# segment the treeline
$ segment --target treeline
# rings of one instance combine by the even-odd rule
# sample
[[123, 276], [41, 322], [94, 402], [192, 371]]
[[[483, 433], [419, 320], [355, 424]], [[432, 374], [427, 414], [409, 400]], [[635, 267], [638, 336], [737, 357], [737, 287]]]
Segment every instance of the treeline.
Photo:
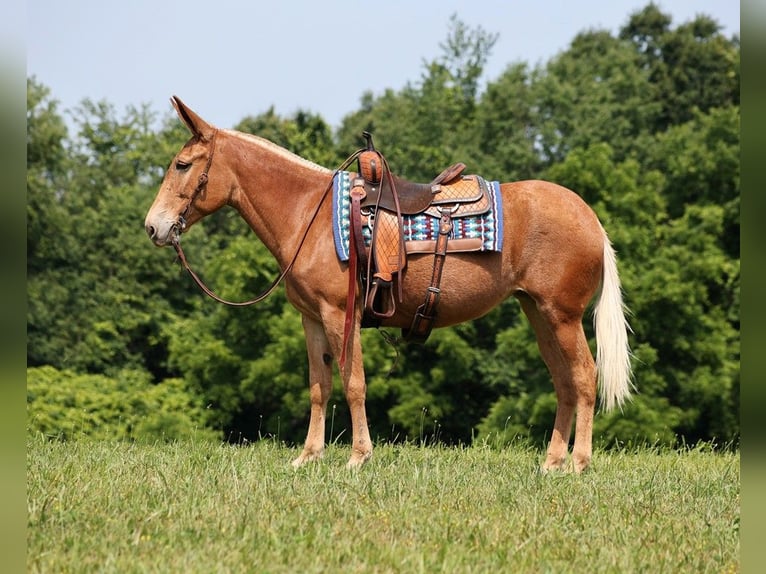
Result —
[[[335, 132], [319, 115], [301, 111], [284, 118], [271, 111], [245, 118], [233, 128], [261, 135], [313, 161], [332, 168], [361, 145], [360, 132], [370, 130], [395, 171], [412, 179], [429, 180], [450, 162], [464, 161], [471, 172], [502, 181], [535, 178], [553, 180], [575, 190], [596, 210], [617, 249], [626, 302], [630, 308], [637, 394], [624, 411], [596, 416], [596, 435], [606, 444], [635, 441], [669, 444], [702, 440], [733, 444], [739, 438], [739, 116], [740, 47], [738, 37], [725, 38], [717, 21], [705, 16], [677, 25], [653, 3], [630, 16], [618, 34], [589, 29], [576, 36], [568, 48], [543, 65], [511, 62], [499, 77], [486, 79], [483, 72], [497, 35], [452, 19], [438, 59], [424, 63], [421, 77], [401, 89], [365, 94]], [[108, 102], [84, 101], [78, 109], [62, 111], [41, 80], [29, 77], [27, 114], [28, 428], [54, 436], [113, 436], [152, 440], [198, 434], [232, 440], [277, 436], [281, 440], [302, 442], [308, 418], [307, 362], [299, 317], [280, 292], [253, 308], [231, 309], [205, 298], [174, 263], [171, 251], [155, 249], [144, 234], [143, 219], [170, 160], [189, 135], [170, 112], [159, 120], [148, 107], [129, 108], [120, 116]], [[425, 346], [395, 347], [377, 330], [363, 333], [372, 436], [383, 440], [438, 439], [449, 442], [543, 440], [554, 416], [555, 396], [532, 332], [513, 299], [479, 320], [434, 333]], [[191, 229], [184, 244], [202, 274], [225, 298], [244, 299], [263, 289], [277, 273], [276, 264], [233, 210], [223, 210]], [[349, 420], [339, 384], [328, 411], [330, 440], [345, 440]], [[62, 113], [70, 113], [76, 133], [70, 134]]]

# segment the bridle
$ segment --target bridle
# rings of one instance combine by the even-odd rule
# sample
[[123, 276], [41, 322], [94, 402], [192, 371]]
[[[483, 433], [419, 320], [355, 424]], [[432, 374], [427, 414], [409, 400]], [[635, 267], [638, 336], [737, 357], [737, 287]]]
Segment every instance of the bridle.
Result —
[[360, 149], [355, 152], [333, 173], [329, 183], [323, 192], [299, 243], [295, 253], [290, 261], [268, 288], [255, 298], [241, 302], [233, 302], [222, 298], [214, 293], [191, 268], [180, 244], [180, 236], [187, 226], [187, 218], [193, 203], [198, 196], [206, 187], [209, 179], [208, 173], [212, 164], [215, 148], [215, 142], [219, 129], [215, 129], [210, 140], [210, 152], [204, 170], [200, 175], [196, 186], [173, 228], [171, 242], [183, 267], [202, 291], [217, 302], [230, 306], [239, 307], [250, 306], [263, 300], [272, 293], [291, 270], [304, 244], [310, 230], [329, 192], [332, 188], [334, 179], [337, 173], [347, 168], [351, 163], [365, 149]]
[[187, 217], [193, 203], [199, 194], [206, 188], [208, 180], [208, 173], [212, 164], [215, 148], [215, 143], [218, 132], [218, 129], [215, 129], [210, 139], [210, 152], [204, 169], [198, 178], [197, 184], [189, 199], [187, 204], [179, 216], [174, 228], [174, 239], [178, 240], [181, 232], [187, 227]]
[[[255, 298], [244, 302], [233, 302], [222, 298], [214, 293], [191, 268], [180, 243], [180, 236], [187, 226], [187, 218], [194, 201], [202, 192], [206, 188], [209, 178], [208, 174], [214, 157], [216, 137], [219, 129], [215, 129], [210, 140], [210, 150], [205, 168], [198, 178], [197, 184], [189, 199], [188, 203], [180, 214], [173, 228], [171, 242], [183, 267], [202, 291], [210, 297], [218, 302], [231, 306], [239, 307], [252, 305], [264, 299], [270, 295], [291, 269], [294, 262], [297, 257], [297, 253], [290, 263], [266, 291]], [[320, 205], [324, 198], [324, 193]]]

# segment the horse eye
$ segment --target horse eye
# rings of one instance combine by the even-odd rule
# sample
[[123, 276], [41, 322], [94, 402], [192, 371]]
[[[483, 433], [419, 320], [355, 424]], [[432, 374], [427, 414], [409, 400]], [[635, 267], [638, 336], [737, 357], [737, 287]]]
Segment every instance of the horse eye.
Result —
[[175, 165], [176, 169], [180, 171], [184, 171], [188, 170], [191, 165], [191, 163], [186, 162], [179, 160], [177, 160]]

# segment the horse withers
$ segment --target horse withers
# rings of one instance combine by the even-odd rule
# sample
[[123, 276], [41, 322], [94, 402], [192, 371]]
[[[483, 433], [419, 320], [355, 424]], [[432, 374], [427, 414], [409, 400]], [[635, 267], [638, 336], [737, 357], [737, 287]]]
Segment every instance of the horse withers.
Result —
[[[568, 446], [576, 413], [572, 466], [576, 473], [590, 466], [592, 451], [592, 428], [598, 387], [604, 410], [620, 407], [631, 395], [631, 372], [628, 332], [614, 250], [594, 212], [573, 192], [549, 181], [529, 180], [501, 184], [503, 251], [449, 254], [443, 268], [439, 306], [434, 326], [438, 328], [478, 318], [510, 296], [516, 297], [534, 330], [542, 357], [550, 372], [557, 399], [557, 410], [543, 470], [567, 469]], [[276, 259], [282, 271], [288, 300], [301, 313], [309, 362], [310, 422], [303, 450], [293, 462], [294, 467], [322, 457], [325, 445], [325, 414], [332, 387], [333, 368], [347, 346], [347, 356], [340, 372], [352, 422], [352, 443], [348, 467], [358, 467], [371, 457], [373, 448], [369, 433], [365, 404], [366, 387], [360, 338], [362, 305], [354, 306], [350, 334], [344, 337], [350, 266], [337, 256], [331, 226], [332, 202], [326, 198], [335, 172], [311, 162], [257, 136], [217, 128], [202, 119], [176, 96], [170, 101], [192, 135], [172, 161], [145, 220], [146, 231], [156, 246], [180, 245], [180, 234], [199, 220], [227, 205], [236, 209]], [[395, 281], [402, 281], [402, 296], [393, 315], [382, 320], [381, 327], [408, 328], [431, 280], [433, 257], [425, 254], [408, 257], [406, 270]], [[597, 348], [595, 362], [587, 342], [582, 322], [587, 305], [598, 294], [593, 311]], [[359, 282], [355, 297], [361, 297]]]

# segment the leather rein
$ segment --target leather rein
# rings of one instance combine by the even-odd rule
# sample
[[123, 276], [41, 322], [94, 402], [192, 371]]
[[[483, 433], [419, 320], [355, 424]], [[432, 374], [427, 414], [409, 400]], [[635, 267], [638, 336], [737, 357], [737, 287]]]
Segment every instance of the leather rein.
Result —
[[183, 267], [189, 274], [200, 289], [207, 295], [216, 301], [229, 306], [238, 307], [250, 306], [264, 300], [272, 293], [291, 270], [304, 244], [310, 230], [329, 192], [332, 188], [335, 175], [349, 166], [365, 148], [360, 149], [353, 153], [333, 174], [328, 185], [323, 192], [299, 243], [295, 253], [290, 261], [267, 289], [255, 298], [241, 302], [233, 302], [216, 295], [191, 268], [181, 246], [180, 235], [187, 226], [187, 216], [195, 199], [206, 188], [208, 181], [208, 173], [212, 164], [213, 157], [215, 150], [215, 142], [218, 131], [216, 128], [210, 140], [210, 151], [204, 171], [200, 175], [196, 186], [185, 208], [180, 214], [177, 222], [174, 226], [173, 236], [171, 242]]

